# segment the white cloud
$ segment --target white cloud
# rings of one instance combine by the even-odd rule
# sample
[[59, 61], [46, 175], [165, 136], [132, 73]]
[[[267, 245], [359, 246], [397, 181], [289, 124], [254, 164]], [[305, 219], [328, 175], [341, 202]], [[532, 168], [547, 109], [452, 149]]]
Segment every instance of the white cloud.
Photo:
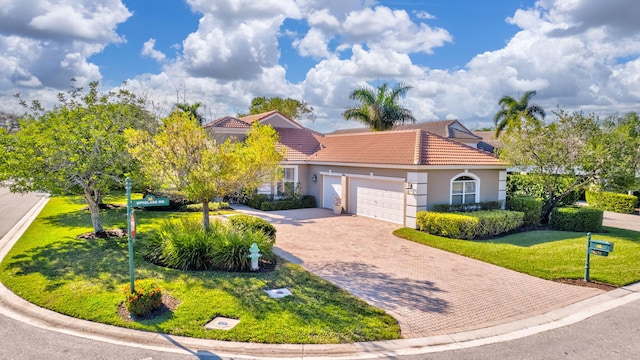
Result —
[[115, 32], [117, 25], [127, 19], [131, 14], [120, 0], [93, 0], [89, 1], [73, 0], [4, 0], [0, 13], [0, 91], [15, 88], [28, 88], [49, 87], [55, 90], [69, 88], [71, 78], [76, 79], [79, 86], [89, 81], [101, 79], [101, 75], [97, 66], [88, 62], [89, 57], [103, 50], [105, 46], [111, 43], [120, 43], [125, 40]]
[[148, 40], [143, 44], [143, 48], [141, 52], [142, 55], [150, 57], [160, 63], [165, 61], [166, 59], [166, 55], [160, 51], [156, 49], [155, 50], [155, 46], [156, 40], [152, 38]]

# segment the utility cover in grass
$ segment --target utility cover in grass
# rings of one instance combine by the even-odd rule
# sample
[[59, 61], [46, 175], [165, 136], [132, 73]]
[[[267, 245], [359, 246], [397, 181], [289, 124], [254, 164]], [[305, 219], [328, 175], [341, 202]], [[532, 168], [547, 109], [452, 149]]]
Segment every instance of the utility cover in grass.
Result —
[[211, 321], [207, 324], [205, 325], [205, 329], [210, 330], [216, 329], [219, 330], [230, 330], [240, 322], [240, 320], [223, 317], [216, 317]]
[[289, 289], [285, 288], [279, 288], [281, 289], [277, 289], [265, 290], [269, 297], [272, 298], [279, 299], [277, 298], [282, 298], [287, 296], [292, 295], [292, 294]]

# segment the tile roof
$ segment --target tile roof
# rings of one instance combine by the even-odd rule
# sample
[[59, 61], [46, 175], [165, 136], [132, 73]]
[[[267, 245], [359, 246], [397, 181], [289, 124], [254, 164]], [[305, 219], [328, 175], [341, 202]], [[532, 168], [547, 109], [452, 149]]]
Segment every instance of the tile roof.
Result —
[[[437, 135], [457, 139], [462, 139], [479, 140], [482, 138], [469, 131], [465, 131], [459, 128], [455, 128], [455, 124], [464, 129], [467, 128], [456, 120], [438, 120], [395, 125], [391, 130], [424, 130]], [[327, 135], [337, 135], [346, 134], [365, 133], [372, 132], [371, 128], [354, 128], [350, 129], [345, 129], [337, 130]]]
[[411, 130], [372, 132], [350, 134], [328, 135], [323, 138], [321, 149], [313, 155], [309, 156], [308, 160], [317, 161], [401, 165], [505, 165], [489, 153], [448, 139], [424, 130], [416, 129]]
[[251, 124], [234, 117], [226, 116], [221, 118], [216, 119], [204, 125], [205, 128], [249, 128]]
[[306, 129], [284, 128], [275, 128], [279, 136], [279, 141], [277, 145], [278, 150], [285, 148], [285, 159], [290, 161], [293, 160], [304, 160], [320, 149], [321, 143], [324, 136], [322, 134]]

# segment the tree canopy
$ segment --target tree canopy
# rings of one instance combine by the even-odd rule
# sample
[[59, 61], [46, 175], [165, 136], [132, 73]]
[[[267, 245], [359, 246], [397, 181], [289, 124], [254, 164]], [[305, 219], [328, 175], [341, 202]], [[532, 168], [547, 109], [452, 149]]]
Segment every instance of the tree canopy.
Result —
[[503, 131], [508, 132], [521, 127], [522, 122], [526, 120], [526, 118], [533, 118], [541, 120], [545, 118], [546, 114], [543, 108], [534, 104], [529, 104], [530, 99], [536, 95], [536, 91], [526, 91], [519, 101], [510, 96], [504, 96], [498, 101], [501, 108], [494, 116], [494, 122], [496, 126], [495, 132], [495, 137], [498, 138]]
[[204, 117], [198, 112], [198, 110], [202, 105], [202, 104], [198, 102], [191, 104], [184, 102], [186, 103], [180, 103], [176, 104], [176, 109], [187, 114], [191, 116], [197, 121], [199, 125], [203, 125], [204, 121]]
[[313, 120], [316, 118], [313, 113], [314, 109], [305, 102], [290, 98], [285, 99], [278, 97], [255, 97], [252, 101], [248, 114], [243, 113], [239, 113], [237, 117], [243, 117], [249, 115], [259, 114], [275, 110], [277, 110], [291, 119], [300, 119], [305, 118]]
[[376, 89], [368, 87], [362, 87], [351, 91], [349, 98], [360, 102], [360, 104], [346, 109], [343, 113], [343, 117], [347, 120], [356, 120], [361, 122], [375, 131], [387, 130], [392, 128], [396, 123], [415, 122], [416, 120], [410, 110], [399, 105], [398, 102], [412, 87], [399, 82], [394, 88], [389, 88], [388, 84], [384, 83]]
[[555, 119], [548, 124], [532, 117], [525, 117], [519, 129], [507, 133], [501, 138], [500, 159], [538, 177], [546, 193], [543, 208], [543, 218], [546, 218], [553, 208], [567, 195], [588, 185], [595, 185], [605, 187], [627, 187], [637, 183], [637, 170], [640, 163], [640, 144], [636, 134], [639, 129], [636, 114], [629, 114], [622, 117], [614, 115], [604, 120], [595, 114], [571, 113], [560, 110], [554, 113]]
[[277, 134], [274, 129], [269, 126], [254, 124], [244, 142], [234, 142], [230, 140], [218, 145], [207, 136], [203, 128], [187, 113], [177, 111], [163, 119], [160, 130], [154, 135], [144, 131], [129, 130], [126, 134], [132, 155], [141, 162], [148, 181], [153, 181], [156, 189], [180, 194], [192, 201], [202, 202], [203, 208], [203, 226], [209, 227], [209, 202], [217, 198], [235, 193], [243, 189], [252, 189], [272, 180], [276, 176], [282, 154], [276, 150]]
[[20, 129], [14, 134], [2, 133], [0, 141], [4, 148], [0, 165], [0, 180], [14, 192], [44, 191], [54, 194], [81, 194], [88, 203], [94, 232], [99, 235], [103, 233], [99, 210], [102, 195], [114, 187], [122, 186], [126, 177], [136, 171], [138, 165], [128, 153], [124, 133], [124, 129], [135, 128], [151, 129], [154, 125], [154, 121], [143, 108], [143, 102], [125, 89], [115, 93], [99, 93], [97, 82], [92, 82], [86, 95], [81, 88], [74, 88], [67, 93], [58, 95], [59, 104], [51, 110], [45, 110], [37, 100], [29, 104], [21, 102], [31, 110], [20, 122]]

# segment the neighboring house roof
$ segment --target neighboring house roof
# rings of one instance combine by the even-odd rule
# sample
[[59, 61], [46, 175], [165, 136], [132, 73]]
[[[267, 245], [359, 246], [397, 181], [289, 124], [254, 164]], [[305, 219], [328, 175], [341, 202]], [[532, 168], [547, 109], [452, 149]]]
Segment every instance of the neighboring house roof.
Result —
[[214, 120], [204, 125], [204, 128], [249, 128], [250, 124], [240, 119], [228, 116]]
[[308, 129], [280, 128], [275, 128], [279, 135], [279, 141], [277, 145], [278, 149], [285, 149], [285, 159], [290, 161], [299, 160], [306, 160], [311, 155], [319, 150], [321, 146], [321, 142], [324, 136], [321, 134]]
[[417, 129], [413, 130], [371, 132], [331, 135], [325, 136], [322, 140], [322, 148], [307, 159], [311, 161], [398, 165], [492, 165], [501, 166], [506, 165], [489, 153], [445, 138], [424, 130]]
[[[431, 121], [394, 125], [391, 130], [423, 130], [444, 137], [462, 141], [466, 140], [479, 141], [483, 138], [476, 135], [457, 120], [440, 120], [438, 121]], [[374, 132], [369, 128], [354, 128], [352, 129], [347, 129], [337, 130], [328, 135], [350, 134]]]
[[228, 116], [214, 120], [204, 126], [208, 134], [220, 142], [232, 137], [243, 140], [250, 125], [256, 121], [271, 125], [279, 134], [278, 150], [284, 149], [286, 161], [300, 161], [399, 165], [432, 165], [436, 166], [463, 165], [506, 166], [490, 153], [464, 144], [463, 140], [480, 141], [480, 137], [476, 136], [456, 120], [437, 121], [397, 126], [398, 130], [393, 130], [373, 132], [368, 129], [351, 129], [326, 135], [308, 129], [277, 111], [270, 112], [238, 118]]
[[495, 135], [495, 131], [475, 131], [474, 133], [480, 137], [481, 137], [483, 142], [495, 148], [499, 148], [501, 144], [499, 139], [496, 139]]

